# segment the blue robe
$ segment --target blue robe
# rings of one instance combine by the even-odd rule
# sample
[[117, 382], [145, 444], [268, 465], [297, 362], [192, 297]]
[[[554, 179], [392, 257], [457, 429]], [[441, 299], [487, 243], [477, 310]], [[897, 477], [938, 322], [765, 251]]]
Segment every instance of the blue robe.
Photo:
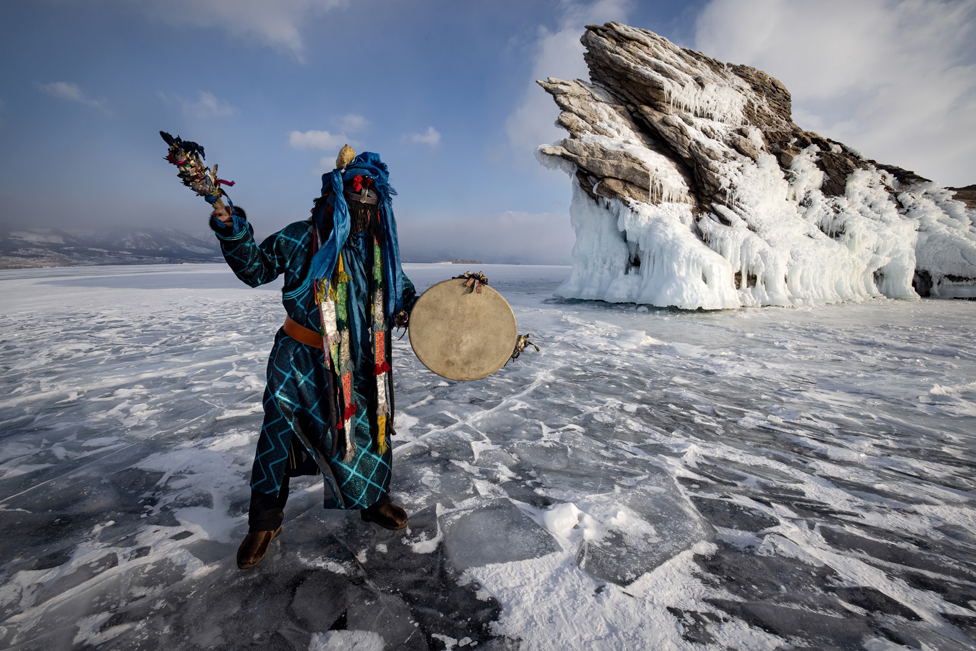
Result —
[[[369, 318], [360, 320], [352, 338], [356, 348], [352, 355], [358, 359], [352, 379], [357, 412], [353, 418], [356, 453], [348, 465], [342, 458], [342, 446], [332, 455], [333, 442], [327, 418], [330, 396], [326, 386], [336, 387], [337, 378], [325, 366], [323, 352], [294, 340], [281, 330], [276, 334], [267, 369], [268, 384], [263, 398], [265, 414], [252, 471], [251, 488], [261, 493], [278, 494], [284, 475], [309, 474], [318, 470], [312, 456], [296, 434], [296, 427], [326, 460], [337, 485], [330, 486], [341, 493], [344, 505], [335, 500], [331, 491], [326, 491], [325, 508], [367, 509], [388, 491], [391, 475], [392, 447], [381, 455], [375, 453], [377, 391]], [[254, 288], [284, 274], [283, 303], [286, 313], [300, 325], [321, 333], [320, 315], [313, 294], [309, 273], [313, 249], [314, 229], [310, 221], [293, 223], [257, 245], [250, 224], [238, 218], [233, 226], [225, 226], [215, 218], [212, 222], [225, 259], [238, 278]], [[373, 243], [365, 233], [350, 235], [341, 252], [351, 277], [349, 308], [369, 316], [372, 297], [369, 285], [373, 261]], [[404, 274], [403, 306], [408, 313], [417, 299], [414, 286]]]

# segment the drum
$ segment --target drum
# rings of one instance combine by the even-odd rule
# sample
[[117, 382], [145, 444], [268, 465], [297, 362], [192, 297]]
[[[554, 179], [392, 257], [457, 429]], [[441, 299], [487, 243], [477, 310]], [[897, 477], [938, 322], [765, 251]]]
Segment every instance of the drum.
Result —
[[511, 307], [499, 293], [487, 285], [482, 285], [480, 293], [463, 278], [442, 281], [425, 291], [417, 301], [410, 315], [409, 326], [410, 343], [416, 355], [428, 369], [447, 379], [465, 381], [482, 379], [494, 373], [506, 363], [513, 353], [518, 337], [516, 321]]

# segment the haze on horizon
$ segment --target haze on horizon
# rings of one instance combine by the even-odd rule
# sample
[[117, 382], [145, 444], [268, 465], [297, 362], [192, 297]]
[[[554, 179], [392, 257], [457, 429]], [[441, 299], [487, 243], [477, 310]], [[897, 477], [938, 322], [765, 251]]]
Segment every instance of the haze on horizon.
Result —
[[383, 1], [368, 6], [343, 0], [292, 0], [272, 6], [258, 1], [200, 0], [83, 3], [76, 0], [37, 0], [0, 5], [0, 144], [4, 152], [0, 178], [0, 226], [29, 225], [68, 228], [169, 227], [206, 234], [207, 206], [177, 182], [175, 169], [164, 161], [159, 129], [202, 143], [223, 177], [237, 182], [230, 196], [247, 209], [259, 238], [306, 216], [339, 147], [347, 142], [358, 150], [378, 151], [390, 167], [403, 256], [414, 261], [464, 257], [492, 262], [568, 263], [574, 238], [568, 214], [571, 188], [565, 175], [543, 169], [532, 156], [535, 147], [564, 137], [553, 124], [559, 109], [533, 81], [544, 77], [588, 78], [579, 39], [586, 24], [615, 20], [649, 30], [723, 61], [752, 65], [781, 80], [793, 94], [794, 120], [803, 127], [855, 147], [871, 158], [908, 169], [948, 187], [976, 183], [972, 162], [976, 159], [976, 0], [827, 0], [814, 4], [791, 0], [713, 0], [638, 2], [624, 0], [401, 4]]

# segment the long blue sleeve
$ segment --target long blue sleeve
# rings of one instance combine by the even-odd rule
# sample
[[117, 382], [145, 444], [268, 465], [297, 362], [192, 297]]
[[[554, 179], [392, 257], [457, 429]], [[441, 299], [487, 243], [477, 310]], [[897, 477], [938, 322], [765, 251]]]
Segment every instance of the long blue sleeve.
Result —
[[272, 281], [297, 261], [292, 259], [298, 254], [307, 257], [308, 225], [300, 223], [293, 224], [267, 238], [259, 245], [255, 242], [252, 226], [246, 221], [235, 216], [233, 226], [226, 226], [216, 218], [212, 218], [211, 225], [220, 243], [222, 253], [227, 263], [238, 278], [250, 286], [255, 287]]
[[403, 284], [403, 309], [409, 314], [412, 310], [414, 305], [419, 297], [418, 297], [415, 286], [409, 278], [403, 272], [402, 276]]

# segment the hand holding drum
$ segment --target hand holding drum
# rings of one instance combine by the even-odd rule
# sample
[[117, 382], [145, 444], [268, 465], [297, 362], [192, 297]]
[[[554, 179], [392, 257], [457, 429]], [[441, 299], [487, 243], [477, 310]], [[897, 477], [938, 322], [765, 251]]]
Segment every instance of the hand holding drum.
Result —
[[469, 274], [441, 282], [426, 290], [417, 301], [410, 315], [409, 328], [411, 346], [422, 363], [434, 373], [451, 380], [470, 381], [484, 378], [496, 372], [511, 358], [518, 339], [517, 325], [513, 311], [501, 294], [487, 286], [483, 274]]

